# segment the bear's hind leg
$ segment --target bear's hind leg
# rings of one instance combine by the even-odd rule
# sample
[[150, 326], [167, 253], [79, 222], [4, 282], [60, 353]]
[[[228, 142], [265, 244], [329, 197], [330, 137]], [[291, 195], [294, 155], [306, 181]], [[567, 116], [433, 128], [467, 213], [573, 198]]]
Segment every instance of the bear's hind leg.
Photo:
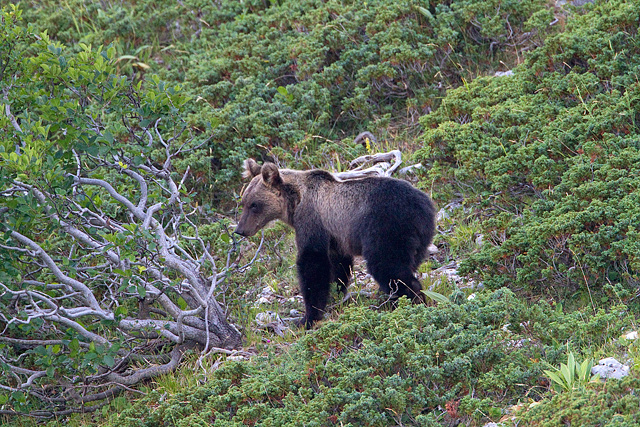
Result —
[[424, 302], [424, 296], [421, 284], [415, 277], [409, 267], [399, 267], [395, 265], [383, 264], [375, 264], [372, 266], [369, 262], [368, 268], [371, 274], [378, 283], [382, 291], [388, 294], [394, 299], [406, 295], [409, 299], [415, 303]]
[[367, 267], [370, 273], [378, 283], [382, 291], [388, 294], [393, 298], [398, 298], [405, 295], [414, 302], [424, 302], [424, 296], [421, 283], [415, 276], [412, 267], [416, 262], [413, 255], [414, 252], [411, 247], [410, 241], [406, 242], [396, 242], [395, 246], [391, 241], [384, 247], [377, 247], [374, 245], [370, 245], [363, 251], [363, 255], [367, 263]]
[[330, 258], [332, 270], [332, 281], [335, 281], [338, 287], [338, 290], [344, 294], [346, 294], [348, 286], [349, 285], [352, 272], [353, 262], [353, 256], [343, 255], [336, 251], [332, 250], [330, 253]]
[[419, 280], [415, 277], [414, 272], [422, 261], [420, 258], [425, 252], [419, 239], [412, 236], [401, 238], [402, 233], [392, 233], [384, 230], [380, 231], [373, 226], [363, 244], [363, 255], [370, 273], [378, 283], [382, 291], [386, 292], [393, 298], [398, 298], [405, 294], [413, 303], [424, 302], [425, 297], [422, 291], [422, 286]]

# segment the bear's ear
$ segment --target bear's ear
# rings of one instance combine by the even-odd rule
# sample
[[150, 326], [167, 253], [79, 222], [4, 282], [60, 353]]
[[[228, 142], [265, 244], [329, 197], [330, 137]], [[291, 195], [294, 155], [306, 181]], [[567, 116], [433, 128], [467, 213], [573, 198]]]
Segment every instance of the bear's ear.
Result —
[[261, 173], [261, 166], [257, 164], [257, 162], [250, 158], [244, 161], [244, 170], [242, 176], [245, 179], [253, 178]]
[[268, 186], [274, 188], [279, 187], [282, 183], [282, 179], [279, 173], [279, 171], [276, 165], [272, 163], [264, 163], [261, 170], [263, 182]]

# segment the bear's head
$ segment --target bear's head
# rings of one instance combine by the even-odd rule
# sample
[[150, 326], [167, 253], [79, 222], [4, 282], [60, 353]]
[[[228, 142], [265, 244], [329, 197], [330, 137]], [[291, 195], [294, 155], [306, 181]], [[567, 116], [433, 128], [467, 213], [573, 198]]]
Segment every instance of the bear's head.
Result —
[[283, 192], [283, 181], [277, 166], [272, 163], [266, 163], [260, 167], [253, 159], [246, 159], [244, 165], [243, 178], [252, 178], [242, 197], [243, 212], [236, 228], [235, 233], [245, 236], [252, 236], [265, 226], [270, 221], [278, 219], [286, 221], [287, 217], [287, 201]]

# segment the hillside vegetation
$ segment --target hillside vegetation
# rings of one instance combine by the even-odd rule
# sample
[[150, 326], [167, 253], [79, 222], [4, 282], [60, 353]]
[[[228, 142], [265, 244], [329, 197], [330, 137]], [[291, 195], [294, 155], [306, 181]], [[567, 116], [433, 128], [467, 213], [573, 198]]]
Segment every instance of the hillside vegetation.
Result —
[[[366, 1], [128, 1], [44, 0], [3, 5], [0, 39], [0, 215], [4, 240], [0, 241], [0, 414], [10, 424], [149, 426], [483, 426], [491, 421], [506, 426], [631, 426], [640, 424], [640, 343], [622, 336], [638, 329], [640, 306], [640, 1], [611, 0], [572, 8], [535, 0]], [[435, 243], [440, 250], [421, 267], [420, 274], [456, 263], [462, 282], [425, 273], [424, 285], [437, 293], [431, 306], [412, 306], [403, 299], [393, 310], [365, 292], [347, 304], [337, 303], [314, 330], [307, 332], [258, 319], [288, 318], [299, 309], [292, 233], [278, 224], [256, 238], [239, 241], [230, 232], [242, 186], [239, 167], [247, 156], [288, 167], [342, 170], [355, 155], [398, 148], [424, 166], [415, 181], [443, 209]], [[630, 366], [630, 375], [622, 380], [597, 381], [583, 368], [609, 355]], [[81, 312], [81, 298], [63, 285], [85, 283], [91, 310]], [[367, 129], [379, 139], [370, 148], [353, 143], [354, 136]], [[135, 384], [116, 382], [138, 371], [150, 374]], [[197, 339], [184, 340], [183, 322], [198, 330]], [[354, 291], [368, 290], [371, 284], [357, 273]], [[193, 289], [199, 282], [215, 284], [198, 297]], [[227, 343], [216, 334], [220, 327], [234, 332]]]
[[101, 5], [80, 0], [69, 0], [62, 6], [57, 2], [33, 2], [25, 6], [25, 19], [48, 31], [49, 36], [73, 48], [79, 43], [115, 46], [119, 70], [137, 75], [154, 72], [165, 80], [183, 84], [184, 93], [193, 99], [184, 112], [189, 124], [211, 138], [204, 155], [198, 153], [183, 160], [201, 175], [203, 189], [216, 182], [215, 193], [227, 193], [222, 185], [238, 179], [238, 165], [249, 156], [278, 159], [299, 166], [319, 166], [318, 151], [339, 149], [327, 143], [350, 140], [364, 129], [383, 137], [419, 133], [418, 118], [436, 108], [446, 89], [481, 74], [508, 67], [519, 61], [523, 51], [539, 43], [538, 29], [546, 29], [554, 16], [544, 1], [516, 2], [455, 0], [446, 2], [368, 1], [365, 8], [360, 2], [308, 1], [178, 2], [135, 1]]
[[492, 288], [508, 286], [531, 293], [580, 298], [583, 304], [589, 303], [588, 291], [605, 294], [604, 300], [629, 301], [637, 298], [640, 281], [640, 249], [638, 245], [640, 141], [638, 131], [640, 53], [637, 49], [640, 12], [632, 2], [606, 2], [584, 15], [572, 16], [563, 32], [547, 38], [544, 45], [532, 52], [510, 78], [479, 78], [468, 85], [449, 92], [439, 110], [420, 119], [426, 130], [418, 158], [433, 164], [428, 176], [450, 190], [439, 194], [454, 194], [473, 207], [482, 224], [481, 231], [491, 243], [463, 262], [463, 272], [473, 273]]

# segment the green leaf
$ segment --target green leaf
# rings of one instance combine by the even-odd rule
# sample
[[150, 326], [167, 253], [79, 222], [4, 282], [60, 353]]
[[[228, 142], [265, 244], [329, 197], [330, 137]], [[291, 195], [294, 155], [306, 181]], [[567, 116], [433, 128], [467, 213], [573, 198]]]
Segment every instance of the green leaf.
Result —
[[117, 316], [121, 316], [123, 317], [127, 315], [128, 314], [128, 310], [125, 305], [120, 305], [114, 310], [114, 314]]
[[424, 294], [431, 299], [437, 302], [442, 304], [451, 302], [450, 301], [450, 299], [444, 295], [437, 292], [427, 290], [423, 290]]
[[103, 361], [107, 366], [111, 368], [112, 367], [115, 365], [115, 360], [113, 356], [108, 354], [103, 357]]
[[566, 384], [564, 380], [559, 376], [556, 373], [546, 370], [544, 372], [548, 377], [562, 388], [566, 388]]
[[564, 384], [564, 381], [554, 372], [547, 370], [542, 371], [547, 375], [550, 379], [559, 384]]
[[135, 60], [139, 59], [135, 56], [133, 55], [121, 55], [117, 60], [116, 62], [119, 62], [125, 60]]
[[576, 363], [575, 361], [575, 357], [573, 353], [574, 352], [569, 352], [567, 362], [567, 366], [571, 374], [574, 374], [575, 370]]
[[106, 132], [103, 133], [103, 137], [109, 144], [113, 144], [114, 140], [114, 138], [111, 132], [106, 131]]
[[565, 364], [561, 364], [560, 371], [562, 375], [565, 382], [569, 388], [572, 388], [573, 384], [573, 374]]
[[278, 93], [286, 97], [289, 95], [288, 90], [287, 91], [286, 87], [280, 86], [277, 89]]
[[433, 16], [429, 10], [423, 7], [419, 6], [417, 8], [420, 13], [424, 16], [430, 19], [433, 19]]

